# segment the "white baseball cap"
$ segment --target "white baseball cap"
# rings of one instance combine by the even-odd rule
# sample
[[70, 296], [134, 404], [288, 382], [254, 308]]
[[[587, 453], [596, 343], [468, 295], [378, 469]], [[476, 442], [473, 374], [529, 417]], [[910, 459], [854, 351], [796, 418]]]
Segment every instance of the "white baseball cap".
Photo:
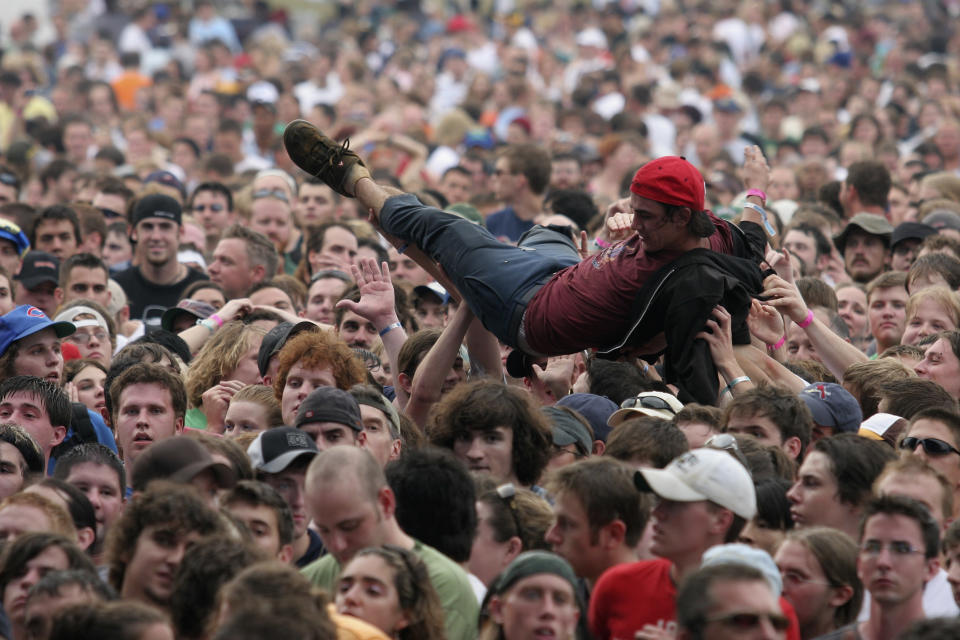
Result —
[[613, 428], [628, 419], [643, 416], [649, 416], [666, 420], [672, 420], [676, 414], [684, 407], [683, 403], [670, 393], [654, 391], [640, 392], [637, 396], [624, 400], [620, 409], [612, 414], [606, 423]]
[[749, 521], [757, 514], [756, 493], [750, 472], [726, 451], [708, 448], [698, 448], [683, 454], [672, 461], [663, 469], [641, 469], [634, 474], [634, 484], [640, 491], [653, 493], [662, 498], [677, 502], [710, 501]]

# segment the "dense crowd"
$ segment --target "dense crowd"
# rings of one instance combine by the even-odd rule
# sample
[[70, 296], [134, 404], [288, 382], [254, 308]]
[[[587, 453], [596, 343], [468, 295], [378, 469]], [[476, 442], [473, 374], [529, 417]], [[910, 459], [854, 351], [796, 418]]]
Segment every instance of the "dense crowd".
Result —
[[960, 76], [955, 2], [440, 0], [281, 2], [63, 0], [42, 13], [9, 16], [0, 47], [0, 636], [14, 640], [265, 638], [442, 640], [880, 639], [960, 638], [960, 206]]

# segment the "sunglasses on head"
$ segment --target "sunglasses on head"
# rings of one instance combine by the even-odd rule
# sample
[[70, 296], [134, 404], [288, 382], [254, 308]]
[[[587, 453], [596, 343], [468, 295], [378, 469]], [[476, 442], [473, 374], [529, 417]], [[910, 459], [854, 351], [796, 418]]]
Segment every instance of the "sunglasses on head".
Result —
[[622, 402], [620, 406], [624, 409], [635, 408], [641, 408], [662, 410], [666, 410], [672, 414], [676, 414], [676, 412], [670, 404], [665, 400], [657, 396], [638, 396], [636, 397], [628, 398]]
[[252, 192], [252, 199], [255, 200], [265, 198], [274, 198], [286, 202], [290, 201], [285, 191], [278, 189], [260, 189]]
[[960, 450], [959, 450], [943, 440], [932, 438], [905, 437], [900, 441], [900, 449], [914, 451], [918, 445], [922, 445], [925, 453], [931, 456], [944, 456], [953, 453], [960, 455]]

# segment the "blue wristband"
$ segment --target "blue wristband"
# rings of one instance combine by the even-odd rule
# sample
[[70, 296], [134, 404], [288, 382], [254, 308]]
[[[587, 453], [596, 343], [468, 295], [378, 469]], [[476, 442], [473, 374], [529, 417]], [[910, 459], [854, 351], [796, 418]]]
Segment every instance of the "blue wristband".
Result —
[[379, 331], [379, 335], [381, 338], [391, 331], [395, 329], [402, 328], [402, 324], [399, 322], [394, 322], [383, 329]]

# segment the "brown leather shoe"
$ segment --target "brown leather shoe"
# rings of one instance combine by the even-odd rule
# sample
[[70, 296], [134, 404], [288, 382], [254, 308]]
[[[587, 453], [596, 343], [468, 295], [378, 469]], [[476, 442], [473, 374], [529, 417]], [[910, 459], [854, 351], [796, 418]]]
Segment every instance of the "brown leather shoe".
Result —
[[348, 197], [354, 197], [353, 188], [358, 180], [369, 175], [365, 165], [358, 155], [349, 149], [349, 139], [339, 144], [323, 134], [315, 125], [304, 120], [294, 120], [286, 126], [283, 136], [284, 145], [291, 160], [304, 171], [320, 179], [338, 193]]

